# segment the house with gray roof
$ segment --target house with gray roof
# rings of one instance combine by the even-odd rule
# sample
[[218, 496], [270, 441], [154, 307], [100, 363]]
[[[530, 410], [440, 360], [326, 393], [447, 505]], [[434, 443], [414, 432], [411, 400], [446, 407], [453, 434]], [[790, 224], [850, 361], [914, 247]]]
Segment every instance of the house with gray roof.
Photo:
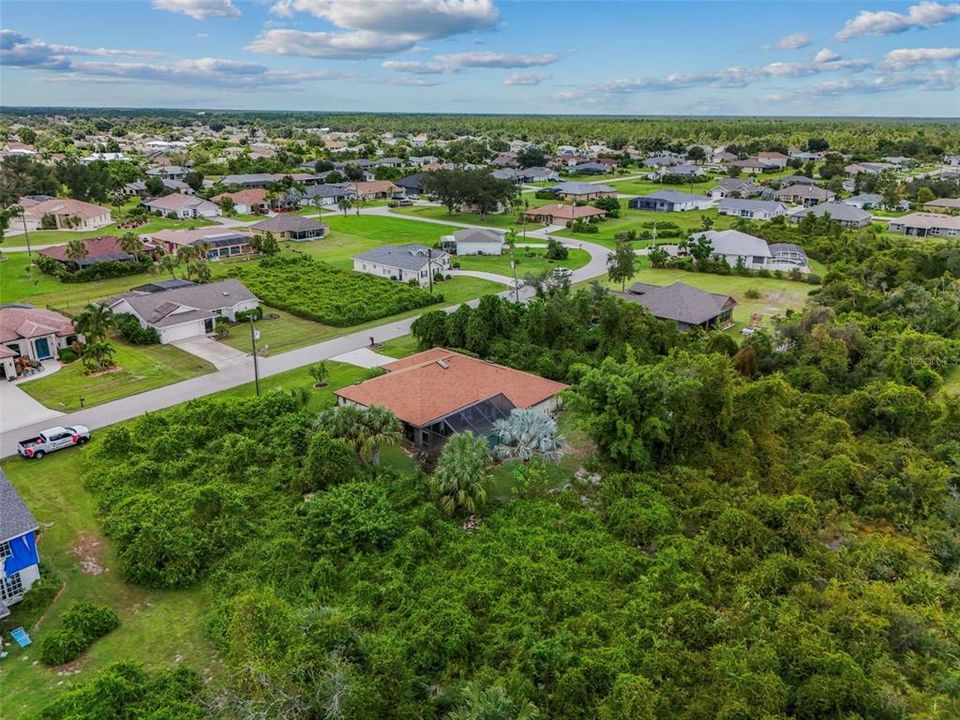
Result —
[[216, 184], [223, 186], [256, 187], [265, 187], [275, 181], [276, 177], [270, 173], [247, 173], [243, 174], [232, 174], [223, 176]]
[[799, 222], [807, 215], [811, 214], [818, 217], [823, 217], [827, 215], [833, 220], [837, 221], [845, 228], [857, 229], [868, 226], [872, 219], [871, 213], [851, 205], [837, 202], [828, 202], [809, 207], [798, 208], [789, 214], [789, 218], [794, 222]]
[[647, 175], [647, 178], [653, 180], [660, 180], [667, 176], [676, 176], [685, 178], [692, 177], [697, 177], [705, 175], [705, 169], [699, 165], [687, 164], [677, 164], [659, 168], [659, 169]]
[[707, 329], [728, 324], [732, 319], [732, 312], [738, 303], [734, 298], [728, 295], [707, 292], [678, 281], [668, 286], [661, 286], [643, 283], [634, 283], [621, 297], [644, 307], [656, 318], [675, 322], [680, 330], [685, 330], [696, 327]]
[[589, 174], [587, 175], [603, 174], [611, 172], [612, 168], [611, 166], [604, 163], [596, 162], [587, 162], [574, 165], [570, 169], [571, 172], [578, 174]]
[[447, 251], [459, 256], [464, 255], [501, 255], [504, 244], [505, 231], [488, 228], [463, 228], [441, 238], [441, 246]]
[[673, 190], [662, 190], [642, 196], [629, 199], [629, 207], [633, 209], [663, 212], [677, 212], [691, 210], [705, 210], [712, 207], [712, 201], [708, 196], [685, 193]]
[[279, 240], [288, 240], [298, 242], [305, 242], [323, 238], [326, 234], [328, 226], [313, 219], [294, 214], [286, 213], [267, 218], [248, 227], [256, 233], [271, 233]]
[[0, 619], [10, 614], [9, 606], [18, 603], [40, 577], [37, 544], [37, 536], [40, 527], [38, 522], [30, 511], [4, 471], [0, 468], [0, 571]]
[[812, 206], [818, 204], [832, 201], [837, 195], [833, 192], [815, 185], [803, 184], [794, 184], [779, 190], [774, 194], [774, 199], [781, 202], [789, 204], [802, 205], [806, 207]]
[[516, 177], [519, 181], [524, 182], [553, 181], [559, 181], [560, 177], [556, 170], [544, 167], [529, 167], [517, 171]]
[[751, 180], [746, 180], [738, 178], [731, 178], [720, 178], [717, 182], [716, 186], [710, 189], [706, 194], [712, 199], [718, 200], [730, 197], [739, 198], [749, 198], [761, 194], [762, 189]]
[[353, 269], [358, 272], [404, 282], [414, 282], [423, 288], [430, 284], [432, 276], [438, 272], [444, 273], [450, 269], [450, 254], [444, 251], [433, 249], [421, 244], [414, 243], [396, 246], [384, 246], [371, 249], [353, 257]]
[[117, 314], [130, 314], [137, 318], [141, 326], [155, 328], [163, 344], [214, 333], [217, 319], [222, 318], [232, 321], [237, 320], [237, 314], [258, 308], [261, 302], [238, 279], [229, 279], [205, 284], [194, 284], [147, 292], [137, 290], [105, 300], [103, 304]]
[[881, 195], [873, 193], [862, 193], [840, 201], [844, 204], [850, 205], [857, 208], [865, 210], [878, 207], [883, 203], [883, 199]]
[[609, 185], [587, 182], [581, 182], [567, 181], [551, 187], [547, 189], [559, 198], [564, 200], [581, 201], [587, 201], [607, 197], [616, 197], [618, 193], [617, 189]]
[[730, 198], [721, 199], [717, 207], [719, 214], [762, 221], [770, 220], [775, 217], [787, 214], [787, 208], [783, 203], [775, 201]]

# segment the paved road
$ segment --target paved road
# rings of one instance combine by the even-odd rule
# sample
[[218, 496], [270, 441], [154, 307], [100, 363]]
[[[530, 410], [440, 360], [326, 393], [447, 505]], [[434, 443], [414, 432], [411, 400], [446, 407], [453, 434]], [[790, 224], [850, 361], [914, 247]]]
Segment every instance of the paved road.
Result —
[[[253, 360], [248, 358], [213, 373], [58, 417], [55, 422], [62, 425], [82, 424], [94, 429], [105, 427], [149, 412], [163, 409], [253, 381]], [[415, 318], [408, 318], [350, 334], [259, 360], [261, 377], [268, 377], [368, 346], [371, 337], [380, 342], [407, 335]], [[587, 265], [574, 271], [571, 280], [577, 283], [605, 274], [607, 249], [597, 244], [560, 238], [565, 245], [582, 248], [591, 254], [591, 259]], [[51, 424], [49, 420], [29, 424], [0, 434], [0, 458], [15, 454], [17, 440], [33, 435]], [[520, 288], [520, 301], [527, 301], [533, 294], [532, 288]], [[428, 220], [396, 214], [384, 213], [394, 217], [418, 221]], [[365, 212], [378, 215], [387, 208], [369, 208]], [[500, 295], [509, 300], [514, 294], [514, 290], [504, 290]], [[539, 233], [544, 237], [547, 229], [528, 232], [529, 236]], [[451, 312], [459, 306], [450, 306], [444, 310]], [[430, 219], [430, 222], [451, 225], [442, 221]], [[467, 304], [477, 305], [477, 299]]]

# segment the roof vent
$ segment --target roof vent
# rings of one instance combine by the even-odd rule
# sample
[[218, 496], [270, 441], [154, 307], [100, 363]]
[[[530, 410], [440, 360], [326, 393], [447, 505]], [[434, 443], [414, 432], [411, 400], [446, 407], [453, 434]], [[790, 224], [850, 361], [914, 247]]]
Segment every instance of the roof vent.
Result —
[[446, 360], [440, 359], [436, 361], [436, 364], [443, 369], [448, 369], [449, 365]]

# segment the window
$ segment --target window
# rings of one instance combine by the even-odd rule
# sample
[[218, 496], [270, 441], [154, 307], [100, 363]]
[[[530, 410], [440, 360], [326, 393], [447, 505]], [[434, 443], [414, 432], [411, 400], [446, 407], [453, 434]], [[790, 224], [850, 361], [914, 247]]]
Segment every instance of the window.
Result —
[[12, 555], [12, 549], [9, 541], [3, 541], [0, 545], [0, 561]]
[[20, 572], [16, 572], [5, 578], [0, 585], [0, 600], [8, 600], [22, 596], [24, 592], [23, 584]]

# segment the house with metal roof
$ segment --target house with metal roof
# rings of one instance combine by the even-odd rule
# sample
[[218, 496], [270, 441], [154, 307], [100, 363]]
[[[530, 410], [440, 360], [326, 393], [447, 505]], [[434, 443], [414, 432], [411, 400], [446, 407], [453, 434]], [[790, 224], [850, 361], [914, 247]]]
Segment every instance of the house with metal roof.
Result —
[[787, 214], [787, 208], [783, 203], [776, 201], [731, 198], [721, 199], [717, 207], [718, 214], [763, 221], [771, 220], [772, 218]]
[[503, 253], [505, 231], [488, 228], [463, 228], [441, 238], [441, 246], [446, 250], [456, 255], [499, 255]]
[[789, 218], [794, 222], [798, 222], [807, 215], [811, 214], [817, 217], [823, 217], [829, 215], [830, 219], [837, 221], [845, 228], [854, 229], [869, 226], [873, 216], [867, 211], [847, 204], [836, 202], [828, 202], [812, 206], [798, 208], [789, 214]]
[[4, 471], [0, 468], [0, 619], [10, 614], [9, 606], [21, 601], [40, 577], [37, 541], [40, 528], [39, 523], [30, 511]]
[[163, 344], [214, 333], [217, 319], [222, 318], [232, 321], [236, 320], [237, 314], [258, 308], [261, 301], [238, 280], [229, 279], [210, 283], [176, 287], [164, 290], [143, 292], [137, 291], [106, 299], [103, 304], [117, 314], [130, 314], [136, 317], [142, 326], [155, 328]]
[[353, 257], [353, 267], [355, 271], [404, 282], [415, 282], [422, 287], [429, 286], [433, 277], [437, 272], [443, 273], [450, 269], [450, 253], [415, 243], [395, 246], [384, 246], [371, 249]]
[[633, 209], [663, 212], [677, 212], [691, 210], [706, 210], [713, 206], [712, 200], [708, 196], [685, 193], [673, 190], [663, 190], [630, 199], [629, 207]]
[[624, 293], [618, 293], [624, 299], [643, 306], [656, 318], [675, 322], [680, 330], [685, 330], [696, 327], [704, 329], [727, 325], [732, 319], [732, 312], [738, 303], [734, 298], [728, 295], [707, 292], [678, 281], [668, 286], [661, 286], [643, 283], [635, 283]]

